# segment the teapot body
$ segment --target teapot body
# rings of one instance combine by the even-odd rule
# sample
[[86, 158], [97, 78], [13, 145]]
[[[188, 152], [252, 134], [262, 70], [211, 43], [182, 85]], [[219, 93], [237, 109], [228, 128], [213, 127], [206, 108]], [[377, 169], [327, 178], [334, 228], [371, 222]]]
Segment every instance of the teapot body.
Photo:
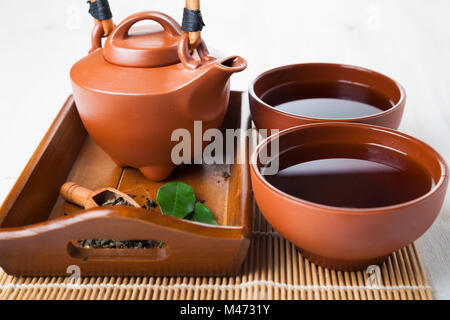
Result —
[[[201, 52], [201, 61], [196, 64], [192, 57], [181, 57], [178, 63], [156, 67], [132, 67], [112, 63], [106, 59], [105, 48], [99, 47], [91, 49], [90, 54], [77, 62], [71, 69], [71, 78], [74, 97], [80, 117], [87, 131], [92, 138], [118, 165], [139, 168], [146, 177], [154, 181], [159, 181], [168, 177], [178, 163], [172, 159], [172, 148], [181, 141], [171, 138], [175, 130], [183, 128], [185, 133], [189, 133], [191, 154], [194, 158], [194, 121], [202, 121], [202, 132], [211, 128], [220, 128], [227, 110], [230, 90], [230, 74], [245, 69], [246, 63], [242, 58], [234, 57], [220, 61], [210, 57]], [[178, 52], [187, 47], [187, 34], [179, 37]], [[150, 13], [142, 13], [147, 18]]]
[[[172, 149], [179, 141], [172, 141], [172, 133], [178, 129], [185, 129], [189, 132], [191, 139], [191, 152], [193, 156], [194, 130], [194, 121], [202, 121], [202, 135], [205, 130], [212, 128], [220, 128], [228, 106], [230, 88], [229, 80], [218, 90], [209, 86], [192, 83], [169, 93], [141, 93], [137, 94], [100, 91], [81, 86], [72, 80], [72, 84], [75, 102], [82, 121], [87, 131], [92, 138], [118, 165], [139, 168], [146, 177], [154, 181], [164, 180], [175, 169], [175, 163], [171, 157]], [[153, 77], [150, 72], [147, 77]], [[145, 74], [142, 80], [145, 84]]]

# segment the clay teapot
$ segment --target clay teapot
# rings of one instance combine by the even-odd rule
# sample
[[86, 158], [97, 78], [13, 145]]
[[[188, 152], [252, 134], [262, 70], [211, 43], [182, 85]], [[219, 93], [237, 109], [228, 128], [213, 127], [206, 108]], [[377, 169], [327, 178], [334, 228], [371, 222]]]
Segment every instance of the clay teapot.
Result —
[[[121, 166], [129, 166], [137, 168], [148, 178], [154, 181], [159, 181], [168, 177], [176, 166], [171, 160], [171, 150], [179, 141], [171, 141], [172, 131], [181, 128], [188, 130], [193, 138], [194, 128], [194, 121], [202, 121], [202, 131], [212, 128], [220, 128], [227, 109], [230, 89], [230, 76], [245, 69], [247, 64], [243, 58], [236, 56], [221, 59], [211, 58], [203, 40], [195, 50], [189, 49], [189, 34], [182, 32], [179, 24], [169, 16], [158, 12], [142, 12], [129, 17], [119, 24], [107, 38], [102, 49], [102, 38], [104, 34], [102, 24], [95, 24], [92, 36], [92, 46], [89, 55], [76, 62], [70, 71], [75, 102], [83, 124], [93, 140]], [[163, 27], [162, 31], [153, 27], [130, 31], [132, 26], [143, 20], [155, 21]]]

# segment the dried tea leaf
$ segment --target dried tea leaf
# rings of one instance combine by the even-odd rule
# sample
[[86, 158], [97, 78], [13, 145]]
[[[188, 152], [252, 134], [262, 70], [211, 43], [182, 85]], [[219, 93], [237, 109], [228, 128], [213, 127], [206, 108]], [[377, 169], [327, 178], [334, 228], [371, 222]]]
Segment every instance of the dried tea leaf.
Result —
[[110, 199], [104, 202], [101, 206], [109, 206], [120, 205], [131, 206], [131, 204], [126, 200], [121, 197], [116, 198]]
[[162, 246], [161, 241], [149, 240], [118, 240], [96, 239], [88, 239], [86, 240], [78, 240], [78, 247], [82, 248], [105, 249], [151, 249], [159, 247], [160, 249]]

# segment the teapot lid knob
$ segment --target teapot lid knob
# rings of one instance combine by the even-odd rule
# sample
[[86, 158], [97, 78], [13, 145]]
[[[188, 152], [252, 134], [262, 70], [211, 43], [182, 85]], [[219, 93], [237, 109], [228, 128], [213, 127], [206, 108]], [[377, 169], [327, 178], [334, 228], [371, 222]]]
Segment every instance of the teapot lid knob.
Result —
[[[106, 40], [103, 52], [104, 57], [108, 62], [122, 66], [131, 67], [160, 67], [175, 64], [180, 62], [177, 49], [179, 39], [182, 34], [180, 25], [172, 18], [162, 13], [156, 12], [143, 12], [130, 16], [118, 25], [111, 35]], [[138, 22], [145, 20], [157, 21], [165, 30], [151, 33], [139, 33], [129, 34], [130, 28]]]

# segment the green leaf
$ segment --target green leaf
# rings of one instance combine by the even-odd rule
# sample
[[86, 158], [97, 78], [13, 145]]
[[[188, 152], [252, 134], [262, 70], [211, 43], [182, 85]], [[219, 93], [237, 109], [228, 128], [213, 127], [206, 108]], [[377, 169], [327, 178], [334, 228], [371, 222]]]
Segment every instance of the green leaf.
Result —
[[194, 210], [196, 200], [194, 192], [192, 187], [179, 181], [174, 181], [176, 182], [171, 182], [159, 188], [156, 201], [160, 207], [163, 214], [168, 215], [174, 216], [180, 218], [184, 218], [190, 213]]
[[198, 201], [195, 205], [195, 207], [194, 212], [191, 219], [193, 221], [209, 224], [215, 225], [219, 225], [218, 224], [213, 214], [210, 209]]

